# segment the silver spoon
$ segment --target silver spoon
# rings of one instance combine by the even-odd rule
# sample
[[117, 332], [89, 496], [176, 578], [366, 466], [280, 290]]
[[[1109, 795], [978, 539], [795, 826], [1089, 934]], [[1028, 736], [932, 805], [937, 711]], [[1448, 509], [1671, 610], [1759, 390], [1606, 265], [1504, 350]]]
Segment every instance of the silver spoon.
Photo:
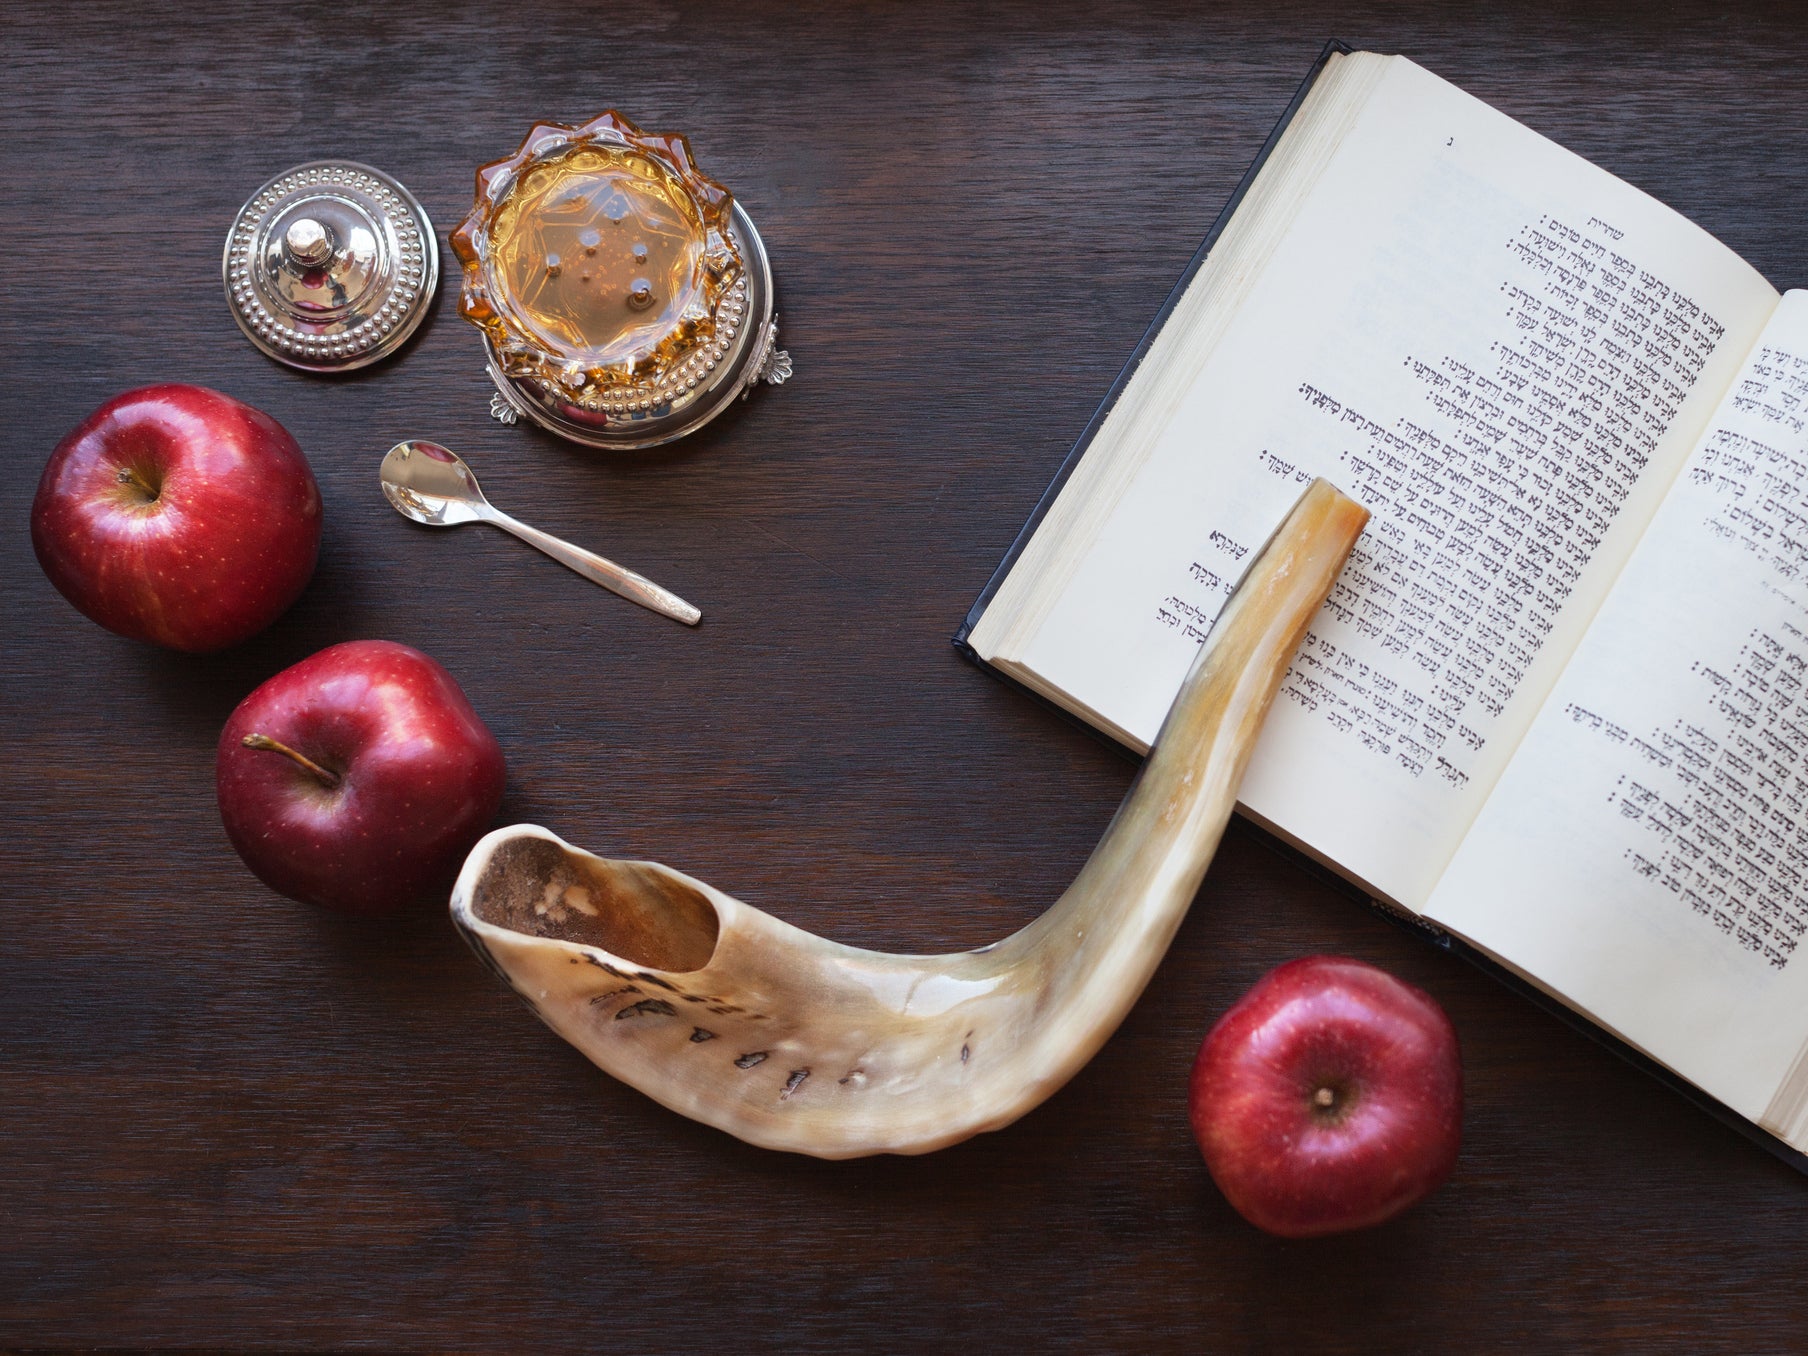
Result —
[[380, 470], [383, 492], [397, 512], [416, 522], [439, 528], [483, 520], [521, 538], [588, 579], [636, 603], [688, 625], [698, 624], [701, 610], [644, 577], [613, 562], [518, 521], [494, 508], [485, 498], [472, 471], [462, 459], [441, 445], [420, 439], [400, 442], [386, 454]]

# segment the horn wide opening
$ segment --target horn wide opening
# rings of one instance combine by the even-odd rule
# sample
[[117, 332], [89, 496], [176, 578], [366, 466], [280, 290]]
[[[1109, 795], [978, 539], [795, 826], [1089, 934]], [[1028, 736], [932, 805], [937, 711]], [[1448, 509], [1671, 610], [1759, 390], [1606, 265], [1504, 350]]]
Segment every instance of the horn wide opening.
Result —
[[471, 891], [471, 914], [490, 925], [532, 937], [549, 938], [601, 949], [638, 967], [675, 972], [695, 971], [707, 965], [715, 952], [721, 923], [714, 905], [701, 891], [658, 870], [639, 863], [611, 861], [571, 851], [545, 838], [525, 835], [499, 844]]

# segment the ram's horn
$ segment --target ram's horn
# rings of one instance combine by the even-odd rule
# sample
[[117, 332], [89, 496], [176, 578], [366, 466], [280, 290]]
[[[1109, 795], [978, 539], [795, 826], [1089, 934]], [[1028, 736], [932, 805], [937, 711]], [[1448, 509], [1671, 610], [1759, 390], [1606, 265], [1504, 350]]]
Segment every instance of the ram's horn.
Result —
[[1363, 509], [1320, 480], [1309, 488], [1231, 598], [1175, 701], [1141, 773], [1072, 887], [1036, 921], [1002, 941], [976, 951], [937, 956], [890, 955], [846, 947], [805, 932], [661, 864], [599, 859], [532, 825], [493, 831], [471, 853], [451, 897], [452, 916], [466, 937], [547, 1024], [604, 1070], [673, 1109], [760, 1146], [833, 1158], [930, 1151], [1012, 1122], [1060, 1088], [1105, 1043], [1146, 985], [1195, 895], [1232, 811], [1240, 779], [1264, 717], [1298, 646], [1368, 517]]

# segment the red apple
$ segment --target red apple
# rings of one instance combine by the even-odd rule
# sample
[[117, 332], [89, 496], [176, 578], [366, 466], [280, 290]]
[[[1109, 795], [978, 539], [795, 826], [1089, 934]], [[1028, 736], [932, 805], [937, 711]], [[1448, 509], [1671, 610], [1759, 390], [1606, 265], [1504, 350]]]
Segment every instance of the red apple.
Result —
[[82, 614], [122, 635], [184, 651], [205, 652], [228, 648], [267, 626], [297, 598], [313, 573], [322, 527], [321, 499], [309, 464], [292, 436], [273, 417], [222, 394], [197, 386], [166, 384], [129, 391], [104, 403], [60, 442], [45, 467], [32, 508], [30, 533], [39, 562], [53, 584]]
[[1193, 1070], [1190, 1089], [1191, 1124], [1213, 1178], [1233, 1206], [1255, 1226], [1285, 1237], [1310, 1237], [1365, 1227], [1390, 1219], [1428, 1194], [1450, 1174], [1462, 1134], [1462, 1073], [1456, 1033], [1443, 1010], [1429, 995], [1368, 964], [1340, 957], [1316, 956], [1290, 962], [1271, 971], [1225, 1014], [1204, 1040]]
[[217, 798], [228, 839], [254, 873], [270, 888], [298, 900], [359, 914], [394, 909], [450, 885], [463, 858], [497, 813], [506, 779], [503, 752], [449, 673], [431, 658], [407, 646], [385, 641], [353, 641], [324, 650], [268, 679], [235, 708], [220, 737], [216, 764]]

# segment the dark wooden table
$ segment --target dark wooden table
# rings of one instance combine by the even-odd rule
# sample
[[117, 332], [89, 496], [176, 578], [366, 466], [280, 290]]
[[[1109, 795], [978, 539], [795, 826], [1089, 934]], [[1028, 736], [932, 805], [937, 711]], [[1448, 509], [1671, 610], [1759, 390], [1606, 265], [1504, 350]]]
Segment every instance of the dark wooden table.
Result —
[[[1125, 760], [959, 661], [947, 640], [1327, 37], [1412, 57], [1682, 210], [1783, 286], [1808, 282], [1808, 28], [1797, 5], [1598, 3], [1562, 7], [1301, 4], [721, 5], [261, 5], [232, 10], [10, 2], [0, 20], [0, 309], [6, 822], [0, 975], [0, 1346], [641, 1350], [1767, 1348], [1799, 1346], [1808, 1316], [1808, 1181], [1481, 973], [1393, 928], [1236, 826], [1142, 1006], [1076, 1081], [1017, 1126], [930, 1157], [830, 1164], [758, 1151], [671, 1114], [594, 1070], [485, 974], [435, 907], [363, 924], [327, 916], [264, 891], [228, 848], [213, 804], [213, 743], [228, 712], [257, 682], [330, 642], [381, 636], [423, 647], [453, 670], [508, 752], [506, 821], [538, 821], [597, 851], [667, 860], [817, 932], [884, 949], [946, 950], [991, 941], [1033, 917], [1069, 880], [1130, 780]], [[489, 421], [476, 334], [455, 316], [456, 278], [401, 357], [349, 379], [308, 378], [263, 359], [238, 333], [220, 295], [218, 252], [232, 213], [269, 174], [320, 155], [364, 159], [403, 179], [446, 232], [468, 207], [473, 167], [510, 151], [535, 118], [580, 120], [608, 106], [690, 135], [700, 160], [747, 204], [773, 251], [795, 379], [664, 454], [611, 459]], [[1450, 1009], [1467, 1053], [1467, 1141], [1455, 1178], [1422, 1208], [1368, 1235], [1293, 1245], [1254, 1233], [1213, 1190], [1186, 1128], [1185, 1077], [1203, 1031], [1268, 966], [1319, 950], [1365, 957], [1429, 989]], [[328, 508], [318, 576], [288, 617], [237, 652], [197, 660], [122, 641], [84, 621], [45, 582], [25, 532], [38, 470], [58, 437], [110, 393], [164, 378], [214, 385], [277, 415], [310, 453]], [[411, 434], [469, 453], [494, 498], [527, 519], [631, 563], [705, 607], [695, 633], [622, 603], [496, 532], [431, 533], [402, 524], [375, 490], [381, 451]]]

